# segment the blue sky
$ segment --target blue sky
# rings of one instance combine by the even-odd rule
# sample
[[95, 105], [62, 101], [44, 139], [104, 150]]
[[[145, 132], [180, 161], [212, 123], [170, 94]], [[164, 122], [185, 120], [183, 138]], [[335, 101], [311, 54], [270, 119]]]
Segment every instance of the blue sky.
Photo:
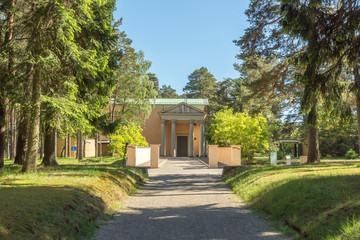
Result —
[[188, 77], [194, 70], [203, 66], [208, 68], [218, 81], [228, 77], [234, 78], [238, 77], [238, 73], [233, 69], [233, 65], [236, 61], [235, 56], [239, 50], [232, 41], [238, 39], [248, 26], [244, 12], [248, 8], [249, 0], [184, 0], [180, 1], [168, 0], [118, 0], [115, 15], [116, 20], [123, 17], [123, 23], [121, 27], [133, 41], [133, 48], [144, 51], [146, 59], [152, 62], [151, 72], [155, 73], [159, 80], [160, 86], [169, 84], [176, 89], [178, 94], [183, 94], [182, 90], [188, 81]]

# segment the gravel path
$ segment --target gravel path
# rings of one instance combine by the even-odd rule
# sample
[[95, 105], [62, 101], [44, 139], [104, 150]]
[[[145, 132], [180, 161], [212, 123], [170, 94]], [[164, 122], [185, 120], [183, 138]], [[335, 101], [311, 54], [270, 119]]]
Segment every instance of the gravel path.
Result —
[[149, 169], [150, 179], [135, 196], [130, 197], [125, 203], [126, 209], [112, 219], [109, 223], [98, 230], [96, 238], [100, 240], [111, 239], [131, 240], [140, 239], [158, 240], [165, 239], [184, 239], [188, 240], [213, 239], [251, 239], [270, 240], [285, 239], [280, 233], [272, 231], [267, 223], [251, 212], [242, 201], [238, 198], [222, 183], [220, 178], [222, 169], [209, 169], [197, 160], [188, 158], [169, 159], [160, 169]]

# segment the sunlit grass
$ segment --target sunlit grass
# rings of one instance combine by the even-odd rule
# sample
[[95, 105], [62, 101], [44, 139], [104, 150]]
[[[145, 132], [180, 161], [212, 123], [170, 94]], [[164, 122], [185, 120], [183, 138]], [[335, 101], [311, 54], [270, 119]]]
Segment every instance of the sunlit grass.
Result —
[[264, 213], [269, 214], [271, 218], [287, 226], [298, 233], [298, 237], [303, 237], [311, 239], [360, 239], [359, 225], [360, 211], [360, 165], [338, 164], [320, 164], [316, 165], [278, 166], [251, 166], [240, 167], [227, 174], [224, 179], [226, 183], [250, 205], [257, 211]]
[[141, 183], [146, 177], [143, 171], [133, 168], [123, 168], [116, 158], [106, 157], [101, 160], [97, 158], [88, 158], [80, 162], [71, 158], [58, 158], [59, 167], [53, 168], [38, 167], [38, 173], [20, 173], [21, 166], [13, 165], [11, 160], [6, 160], [4, 168], [0, 170], [0, 204], [1, 208], [0, 215], [0, 239], [69, 239], [91, 234], [96, 226], [94, 220], [102, 214], [110, 214], [119, 211], [121, 201]]

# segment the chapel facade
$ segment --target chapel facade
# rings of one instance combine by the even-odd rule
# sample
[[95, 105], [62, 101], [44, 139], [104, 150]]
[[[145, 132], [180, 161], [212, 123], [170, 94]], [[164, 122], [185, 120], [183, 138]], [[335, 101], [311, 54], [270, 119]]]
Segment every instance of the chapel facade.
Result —
[[150, 115], [143, 126], [142, 125], [143, 130], [142, 134], [146, 139], [149, 144], [160, 144], [160, 155], [164, 157], [197, 157], [204, 156], [205, 152], [205, 127], [206, 109], [209, 104], [207, 99], [168, 99], [164, 98], [154, 100], [153, 105], [154, 106]]

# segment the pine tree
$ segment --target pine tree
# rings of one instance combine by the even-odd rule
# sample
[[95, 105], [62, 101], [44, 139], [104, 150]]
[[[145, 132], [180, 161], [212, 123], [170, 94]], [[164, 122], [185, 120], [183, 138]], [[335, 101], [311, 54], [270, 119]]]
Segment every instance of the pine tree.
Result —
[[162, 85], [162, 86], [159, 90], [159, 96], [162, 98], [179, 98], [181, 97], [177, 94], [175, 89], [174, 89], [169, 85]]

